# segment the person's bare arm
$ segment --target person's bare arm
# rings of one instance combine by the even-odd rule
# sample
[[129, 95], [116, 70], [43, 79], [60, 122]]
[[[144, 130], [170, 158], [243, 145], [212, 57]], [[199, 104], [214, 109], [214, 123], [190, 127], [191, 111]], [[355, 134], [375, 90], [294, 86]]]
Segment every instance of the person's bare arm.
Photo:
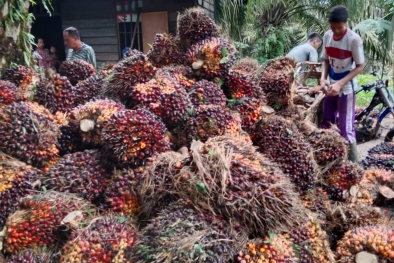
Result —
[[329, 84], [328, 79], [327, 81], [328, 76], [329, 60], [328, 59], [324, 59], [322, 65], [322, 72], [320, 81], [320, 85], [324, 94], [328, 94], [328, 92], [326, 88], [329, 88]]
[[350, 81], [354, 78], [360, 73], [362, 72], [364, 68], [364, 64], [359, 64], [355, 66], [357, 67], [356, 68], [349, 72], [349, 74], [345, 76], [345, 77], [334, 84], [332, 85], [328, 95], [330, 96], [334, 96], [338, 95], [340, 91], [345, 84]]

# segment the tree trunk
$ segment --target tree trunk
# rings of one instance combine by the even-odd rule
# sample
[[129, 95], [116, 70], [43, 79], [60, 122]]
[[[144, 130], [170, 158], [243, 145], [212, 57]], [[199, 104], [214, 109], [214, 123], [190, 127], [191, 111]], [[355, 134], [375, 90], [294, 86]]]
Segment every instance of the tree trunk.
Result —
[[12, 62], [18, 64], [25, 64], [27, 59], [26, 58], [30, 59], [31, 48], [32, 48], [26, 34], [30, 32], [31, 27], [29, 19], [29, 8], [30, 4], [29, 0], [0, 0], [0, 72], [2, 72], [9, 67]]

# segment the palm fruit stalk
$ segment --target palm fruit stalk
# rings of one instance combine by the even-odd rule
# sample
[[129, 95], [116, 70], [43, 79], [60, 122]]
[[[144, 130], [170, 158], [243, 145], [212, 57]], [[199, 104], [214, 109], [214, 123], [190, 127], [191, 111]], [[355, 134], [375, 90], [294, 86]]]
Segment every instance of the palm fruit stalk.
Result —
[[36, 86], [36, 93], [34, 99], [34, 101], [44, 106], [53, 113], [58, 111], [62, 112], [66, 112], [70, 110], [77, 105], [77, 91], [75, 87], [71, 85], [70, 81], [65, 77], [57, 74], [52, 76], [51, 75], [51, 79], [42, 78], [40, 83]]
[[250, 58], [246, 57], [239, 60], [233, 65], [231, 69], [237, 71], [247, 74], [253, 78], [255, 78], [256, 75], [261, 66], [259, 64], [257, 60], [255, 59]]
[[338, 243], [336, 251], [337, 258], [338, 262], [355, 262], [355, 256], [359, 253], [365, 251], [373, 254], [378, 257], [378, 262], [393, 262], [394, 258], [394, 249], [393, 245], [394, 239], [394, 231], [391, 227], [379, 226], [369, 226], [365, 227], [361, 227], [353, 229], [347, 232], [344, 236]]
[[56, 161], [59, 150], [56, 147], [57, 140], [60, 135], [58, 126], [54, 123], [52, 115], [44, 108], [35, 103], [23, 102], [17, 102], [0, 109], [0, 142], [0, 150], [20, 160], [37, 167], [42, 167]]
[[94, 66], [83, 60], [78, 59], [76, 60], [67, 60], [63, 62], [59, 69], [59, 74], [68, 78], [72, 85], [77, 85], [79, 81], [82, 81], [96, 74], [96, 72], [94, 68]]
[[16, 101], [27, 101], [31, 100], [34, 93], [34, 87], [39, 83], [39, 77], [37, 73], [31, 68], [24, 66], [18, 65], [6, 70], [5, 70], [0, 79], [6, 81], [13, 83], [17, 87], [16, 92]]
[[171, 64], [181, 64], [183, 59], [183, 55], [177, 42], [171, 34], [164, 33], [162, 34], [156, 34], [152, 46], [148, 52], [147, 55], [148, 60], [152, 63], [152, 65], [158, 68]]
[[0, 79], [0, 108], [5, 107], [3, 106], [8, 105], [15, 101], [16, 101], [16, 93], [17, 87], [12, 83], [8, 81], [1, 81]]
[[[341, 195], [347, 197], [345, 201], [347, 204], [354, 205], [371, 205], [376, 203], [379, 199], [379, 187], [374, 180], [371, 180], [363, 176], [362, 180], [357, 184], [350, 187], [349, 191], [344, 191], [345, 195]], [[358, 167], [356, 171], [361, 171]]]
[[170, 150], [171, 145], [166, 135], [167, 130], [162, 121], [154, 114], [144, 109], [139, 109], [135, 110], [126, 110], [115, 113], [103, 127], [100, 139], [104, 149], [115, 162], [118, 166], [122, 167], [130, 165], [136, 167], [145, 164], [146, 159], [156, 153], [160, 153]]
[[[94, 208], [88, 202], [68, 194], [64, 194], [53, 192], [47, 192], [36, 195], [27, 197], [21, 200], [19, 208], [16, 212], [9, 217], [6, 224], [5, 232], [4, 252], [14, 254], [29, 248], [46, 247], [50, 249], [56, 249], [66, 240], [72, 229], [78, 226], [82, 220], [86, 219], [88, 215], [94, 213]], [[70, 220], [65, 220], [68, 215]], [[72, 217], [70, 215], [77, 215]]]
[[109, 210], [121, 215], [130, 216], [135, 216], [139, 214], [141, 209], [140, 203], [138, 197], [135, 185], [137, 185], [138, 180], [141, 173], [138, 172], [139, 168], [137, 168], [135, 173], [132, 169], [115, 170], [110, 180], [105, 189], [104, 193], [104, 201], [101, 207], [105, 210]]
[[63, 248], [60, 263], [72, 263], [76, 262], [97, 263], [131, 263], [131, 251], [134, 246], [137, 239], [135, 228], [126, 217], [105, 216], [93, 219], [90, 223], [88, 227], [79, 229], [73, 232], [69, 240]]
[[57, 262], [57, 257], [52, 254], [54, 253], [46, 249], [41, 248], [39, 249], [31, 249], [22, 251], [17, 254], [13, 255], [12, 255], [5, 260], [4, 263], [53, 263]]
[[203, 9], [199, 8], [189, 8], [179, 15], [177, 21], [177, 32], [183, 45], [183, 46], [187, 47], [203, 40], [210, 38], [219, 36], [219, 31], [214, 21], [207, 15]]
[[243, 98], [248, 97], [252, 97], [260, 99], [265, 102], [266, 102], [265, 94], [264, 93], [258, 84], [254, 79], [254, 78], [247, 74], [240, 71], [233, 70], [229, 70], [229, 71], [225, 78], [223, 88], [228, 98], [235, 99]]
[[227, 134], [236, 136], [240, 134], [240, 124], [238, 120], [234, 117], [228, 109], [224, 109], [218, 105], [201, 105], [194, 110], [192, 115], [187, 121], [179, 135], [179, 142], [180, 146], [185, 146], [190, 144], [194, 140], [199, 140], [203, 142], [207, 141], [211, 137], [223, 135]]
[[218, 85], [213, 82], [205, 80], [200, 80], [193, 85], [187, 88], [188, 95], [192, 104], [196, 107], [203, 104], [210, 105], [208, 104], [216, 105], [220, 106], [224, 108], [226, 105], [226, 98], [222, 89]]
[[185, 56], [185, 64], [193, 69], [194, 73], [199, 77], [204, 78], [211, 80], [217, 77], [221, 78], [226, 76], [230, 67], [234, 64], [235, 60], [235, 49], [230, 42], [222, 38], [210, 38], [197, 43], [190, 47]]
[[271, 116], [264, 119], [255, 125], [251, 136], [254, 144], [258, 146], [260, 152], [266, 155], [275, 162], [280, 164], [284, 173], [288, 175], [295, 184], [302, 190], [306, 190], [312, 187], [316, 184], [318, 170], [312, 154], [312, 148], [293, 122], [277, 116]]
[[85, 150], [87, 151], [64, 155], [58, 162], [50, 167], [48, 172], [47, 172], [42, 180], [43, 185], [48, 189], [61, 192], [78, 194], [87, 200], [92, 201], [102, 193], [111, 176], [111, 174], [107, 172], [105, 164], [102, 164], [101, 153], [95, 150]]
[[208, 140], [205, 144], [199, 141], [193, 141], [190, 149], [192, 160], [191, 166], [183, 169], [174, 178], [174, 183], [178, 193], [181, 197], [190, 199], [195, 205], [222, 215], [227, 219], [238, 223], [247, 229], [249, 234], [265, 235], [268, 231], [286, 231], [304, 215], [304, 211], [298, 195], [293, 189], [292, 185], [285, 175], [262, 155], [257, 152], [252, 143], [242, 141], [242, 138], [224, 137], [219, 136]]
[[78, 132], [82, 138], [83, 144], [88, 146], [95, 147], [100, 146], [100, 138], [102, 131], [103, 127], [108, 120], [116, 113], [121, 111], [125, 109], [124, 105], [108, 99], [100, 99], [96, 100], [93, 100], [83, 105], [81, 105], [73, 109], [72, 110], [69, 115], [69, 125], [73, 131]]
[[57, 147], [59, 151], [59, 155], [62, 156], [66, 154], [74, 153], [83, 150], [82, 139], [81, 135], [70, 127], [70, 126], [66, 125], [62, 125], [59, 129], [61, 134], [59, 140], [58, 138]]
[[368, 151], [368, 154], [366, 158], [361, 162], [364, 168], [374, 168], [383, 169], [387, 170], [394, 171], [394, 143], [392, 142], [382, 142], [381, 144], [377, 145]]
[[84, 80], [79, 82], [75, 87], [76, 93], [76, 100], [75, 98], [76, 105], [84, 104], [91, 100], [100, 96], [100, 93], [105, 84], [105, 80], [103, 77], [99, 77], [95, 75], [93, 75], [88, 78]]
[[171, 66], [166, 66], [157, 70], [156, 75], [156, 77], [169, 77], [176, 80], [179, 85], [180, 85], [188, 91], [190, 90], [190, 87], [196, 83], [196, 81], [193, 77], [193, 72], [191, 68], [183, 65], [169, 65]]
[[356, 186], [359, 182], [360, 183], [364, 176], [364, 169], [359, 165], [349, 161], [345, 161], [342, 165], [332, 167], [330, 171], [326, 174], [326, 187], [332, 199], [340, 201], [344, 201], [348, 199], [350, 194], [350, 190], [352, 186]]
[[137, 263], [148, 262], [229, 262], [246, 237], [241, 228], [237, 227], [233, 227], [219, 216], [214, 216], [208, 212], [203, 210], [198, 210], [186, 201], [179, 200], [163, 210], [158, 216], [149, 220], [148, 225], [142, 229], [139, 239], [136, 244], [133, 254], [133, 262]]
[[0, 229], [3, 229], [7, 218], [11, 214], [15, 212], [19, 205], [20, 200], [26, 196], [33, 193], [40, 184], [40, 180], [42, 176], [42, 172], [12, 158], [1, 153], [0, 158], [0, 208], [1, 206], [0, 215]]
[[132, 87], [139, 83], [144, 83], [148, 81], [154, 77], [156, 70], [156, 68], [151, 64], [143, 53], [139, 51], [135, 51], [131, 56], [125, 58], [117, 63], [115, 66], [107, 87], [103, 91], [107, 94], [116, 96], [122, 98], [131, 93]]
[[259, 74], [257, 78], [260, 86], [265, 94], [266, 94], [269, 105], [275, 108], [275, 109], [279, 109], [284, 106], [291, 104], [294, 92], [293, 87], [294, 78], [295, 62], [291, 59], [287, 57], [278, 57], [280, 58], [271, 61], [267, 64], [263, 71]]

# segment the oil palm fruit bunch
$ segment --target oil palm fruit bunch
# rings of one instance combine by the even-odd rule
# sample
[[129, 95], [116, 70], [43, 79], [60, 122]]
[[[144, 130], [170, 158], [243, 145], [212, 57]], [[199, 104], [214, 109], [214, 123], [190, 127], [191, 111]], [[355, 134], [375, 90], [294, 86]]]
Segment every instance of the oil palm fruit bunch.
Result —
[[241, 118], [242, 122], [241, 121], [241, 126], [244, 131], [251, 132], [255, 124], [263, 118], [266, 114], [264, 109], [265, 105], [264, 101], [257, 98], [249, 97], [238, 99], [231, 104], [230, 108], [240, 113]]
[[34, 94], [34, 87], [39, 81], [39, 76], [32, 68], [20, 65], [18, 65], [6, 70], [5, 70], [0, 79], [5, 81], [9, 81], [17, 87], [16, 92], [16, 101], [26, 101], [30, 100]]
[[330, 205], [331, 201], [330, 201], [328, 193], [321, 187], [315, 187], [313, 188], [308, 190], [307, 192], [300, 196], [305, 208], [315, 213], [318, 213], [319, 216], [323, 216], [325, 219], [327, 209], [331, 206]]
[[154, 79], [151, 80], [145, 83], [140, 83], [138, 84], [133, 87], [129, 96], [127, 103], [128, 108], [133, 108], [136, 106], [149, 106], [151, 102], [152, 103], [156, 103], [159, 101], [161, 93], [162, 86]]
[[156, 77], [169, 77], [176, 80], [179, 85], [180, 85], [188, 91], [192, 85], [193, 85], [197, 82], [196, 81], [193, 77], [193, 72], [191, 68], [183, 65], [169, 65], [171, 66], [166, 66], [157, 70], [156, 75]]
[[205, 80], [200, 80], [193, 85], [187, 88], [186, 90], [188, 93], [190, 100], [195, 107], [197, 107], [200, 105], [205, 104], [210, 105], [208, 104], [216, 105], [220, 106], [224, 108], [226, 105], [226, 98], [222, 89], [218, 85], [213, 82]]
[[234, 135], [240, 135], [240, 124], [236, 118], [232, 114], [228, 109], [224, 109], [218, 105], [199, 105], [193, 112], [192, 116], [189, 118], [179, 136], [179, 141], [180, 145], [184, 146], [190, 144], [194, 140], [199, 140], [203, 142], [207, 141], [211, 137], [223, 135], [227, 134]]
[[138, 109], [136, 110], [126, 110], [115, 113], [103, 127], [100, 139], [104, 149], [109, 155], [116, 162], [118, 166], [126, 166], [128, 165], [137, 167], [141, 165], [145, 164], [146, 159], [156, 153], [160, 153], [170, 150], [171, 145], [166, 134], [167, 131], [165, 126], [161, 120], [154, 114], [144, 109]]
[[250, 58], [246, 57], [239, 60], [233, 65], [231, 69], [237, 71], [241, 72], [250, 76], [254, 78], [256, 75], [260, 67], [260, 66], [257, 60], [255, 59]]
[[15, 212], [18, 207], [20, 199], [32, 193], [38, 188], [39, 182], [42, 176], [42, 172], [3, 154], [0, 154], [0, 204], [1, 208], [0, 217], [0, 228], [3, 229], [7, 218], [10, 214]]
[[265, 95], [260, 87], [253, 77], [247, 74], [240, 71], [234, 70], [229, 70], [229, 71], [225, 78], [224, 85], [224, 89], [226, 94], [229, 98], [236, 99], [248, 97], [252, 97], [262, 99], [260, 100], [266, 101]]
[[8, 105], [15, 101], [16, 99], [16, 93], [17, 87], [12, 83], [8, 81], [1, 81], [0, 79], [0, 108], [1, 108], [6, 105]]
[[139, 177], [140, 173], [135, 172], [131, 169], [125, 169], [121, 170], [115, 170], [109, 182], [106, 187], [104, 192], [105, 200], [102, 205], [102, 208], [106, 210], [110, 210], [121, 215], [131, 216], [135, 216], [139, 213], [141, 209], [137, 194], [135, 190], [136, 189], [135, 185], [137, 184]]
[[365, 177], [370, 180], [373, 181], [377, 182], [380, 185], [384, 185], [392, 189], [394, 189], [394, 172], [382, 169], [372, 169], [370, 170], [366, 170], [365, 173]]
[[198, 210], [186, 201], [181, 199], [163, 210], [158, 216], [149, 220], [148, 225], [142, 229], [140, 235], [133, 252], [133, 262], [137, 263], [148, 262], [229, 262], [246, 237], [242, 230], [232, 226], [219, 216], [215, 216], [204, 210]]
[[359, 183], [354, 186], [351, 187], [349, 191], [344, 191], [342, 195], [346, 197], [345, 203], [352, 205], [371, 205], [377, 202], [379, 198], [379, 188], [375, 181], [372, 181], [364, 176], [363, 177], [363, 178]]
[[280, 57], [276, 59], [269, 62], [257, 78], [260, 86], [267, 96], [268, 101], [270, 105], [279, 108], [286, 105], [291, 104], [293, 93], [292, 85], [294, 81], [294, 72], [296, 64], [293, 60], [287, 57]]
[[59, 127], [59, 129], [61, 134], [59, 140], [58, 138], [57, 147], [59, 150], [59, 154], [62, 156], [66, 154], [74, 153], [83, 150], [82, 142], [82, 138], [80, 134], [69, 126], [67, 125], [63, 125]]
[[55, 257], [52, 252], [46, 249], [29, 249], [20, 252], [7, 258], [4, 262], [5, 263], [52, 263], [57, 262]]
[[75, 88], [76, 92], [76, 105], [84, 104], [100, 95], [100, 93], [105, 83], [105, 81], [103, 77], [99, 77], [95, 75], [93, 75], [88, 78], [78, 83]]
[[96, 74], [96, 72], [94, 66], [83, 60], [78, 59], [76, 60], [67, 60], [63, 62], [59, 69], [59, 74], [68, 78], [71, 84], [74, 85], [78, 84], [79, 81], [83, 81], [91, 76]]
[[275, 113], [278, 116], [280, 116], [286, 119], [290, 119], [294, 121], [297, 126], [298, 126], [300, 121], [301, 123], [304, 119], [304, 115], [302, 109], [297, 105], [291, 104], [281, 108], [280, 110]]
[[106, 171], [106, 166], [102, 164], [101, 153], [95, 150], [86, 150], [83, 152], [79, 152], [64, 155], [57, 163], [49, 167], [49, 171], [45, 175], [42, 181], [43, 185], [48, 189], [61, 192], [79, 194], [84, 198], [90, 201], [92, 201], [102, 193], [111, 176], [111, 174]]
[[203, 9], [199, 8], [189, 8], [182, 13], [178, 16], [177, 25], [177, 33], [179, 36], [181, 41], [187, 46], [192, 45], [203, 40], [210, 38], [219, 36], [219, 32], [217, 27], [214, 21], [205, 13]]
[[17, 102], [0, 109], [0, 142], [0, 150], [20, 160], [37, 167], [42, 167], [52, 162], [56, 161], [59, 150], [56, 147], [57, 140], [60, 135], [58, 126], [53, 121], [52, 115], [44, 108], [35, 103], [25, 102]]
[[338, 243], [336, 251], [337, 258], [338, 262], [355, 262], [355, 257], [358, 253], [363, 251], [371, 253], [379, 257], [377, 262], [385, 262], [384, 260], [388, 260], [386, 262], [393, 262], [394, 258], [394, 249], [393, 245], [394, 237], [394, 231], [391, 227], [381, 226], [369, 226], [365, 227], [361, 227], [353, 229], [347, 232], [344, 236]]
[[377, 145], [369, 150], [367, 156], [362, 162], [363, 167], [368, 168], [374, 168], [383, 169], [391, 171], [394, 171], [394, 143], [392, 142], [382, 142], [381, 144]]
[[76, 262], [97, 263], [131, 263], [131, 251], [135, 244], [137, 237], [135, 229], [127, 217], [103, 216], [92, 220], [87, 228], [75, 230], [70, 237], [70, 241], [67, 242], [63, 248], [60, 263], [72, 263]]
[[290, 182], [285, 175], [262, 155], [257, 152], [252, 143], [243, 141], [239, 138], [235, 138], [231, 136], [219, 137], [210, 138], [205, 144], [194, 140], [190, 148], [192, 161], [188, 174], [180, 173], [175, 176], [175, 185], [178, 190], [177, 193], [184, 198], [188, 198], [196, 205], [210, 210], [222, 215], [229, 220], [237, 222], [248, 230], [250, 234], [265, 235], [266, 231], [275, 230], [287, 230], [305, 213], [301, 203]]
[[148, 59], [155, 67], [160, 68], [167, 65], [172, 64], [181, 64], [183, 55], [178, 44], [175, 39], [171, 34], [164, 33], [162, 34], [156, 34], [151, 49], [148, 51], [147, 56]]
[[327, 189], [332, 199], [340, 201], [344, 201], [349, 197], [350, 191], [349, 193], [351, 187], [356, 185], [361, 182], [364, 176], [364, 169], [359, 165], [349, 161], [345, 161], [342, 165], [335, 166], [327, 173], [326, 177], [326, 181]]
[[98, 76], [103, 78], [107, 78], [111, 75], [116, 64], [116, 62], [106, 62], [100, 67], [97, 73]]
[[209, 80], [213, 79], [216, 77], [223, 77], [227, 75], [228, 71], [235, 61], [235, 49], [229, 41], [225, 39], [221, 38], [210, 38], [197, 43], [190, 47], [185, 56], [185, 64], [193, 69], [194, 73], [199, 77], [205, 78]]
[[[19, 208], [16, 212], [9, 217], [6, 224], [5, 232], [4, 252], [14, 254], [26, 249], [39, 247], [56, 248], [61, 244], [73, 228], [77, 227], [81, 221], [87, 218], [89, 214], [94, 213], [94, 208], [88, 202], [70, 195], [53, 192], [47, 192], [36, 195], [27, 197], [21, 200]], [[64, 218], [72, 213], [77, 215], [69, 219]]]
[[272, 160], [280, 164], [284, 173], [288, 175], [295, 184], [302, 190], [306, 190], [314, 186], [317, 181], [317, 165], [313, 159], [312, 148], [305, 138], [300, 132], [294, 122], [278, 116], [271, 116], [266, 118], [265, 118], [256, 124], [252, 133], [252, 139], [254, 144], [258, 146], [261, 153], [265, 154]]
[[38, 84], [34, 100], [41, 105], [45, 106], [48, 109], [53, 113], [58, 111], [62, 112], [66, 112], [70, 110], [77, 105], [77, 91], [75, 87], [71, 85], [70, 81], [65, 77], [57, 74], [52, 76], [51, 75], [52, 79], [44, 79]]
[[314, 157], [318, 165], [325, 167], [330, 164], [334, 162], [340, 164], [347, 160], [348, 148], [348, 144], [344, 138], [337, 131], [333, 129], [319, 129], [314, 132], [307, 138], [310, 143], [314, 149]]
[[95, 100], [92, 100], [85, 104], [77, 107], [72, 110], [69, 115], [69, 125], [72, 129], [74, 131], [78, 132], [82, 138], [83, 143], [88, 146], [92, 146], [96, 147], [100, 145], [100, 138], [104, 124], [115, 114], [125, 109], [124, 105], [109, 99], [99, 99]]
[[148, 81], [154, 77], [156, 69], [142, 52], [135, 50], [130, 56], [126, 57], [120, 61], [116, 64], [113, 70], [113, 76], [110, 78], [109, 83], [107, 88], [104, 88], [104, 92], [111, 95], [115, 95], [121, 97], [127, 96], [131, 91], [133, 86], [134, 86], [138, 83], [144, 83]]

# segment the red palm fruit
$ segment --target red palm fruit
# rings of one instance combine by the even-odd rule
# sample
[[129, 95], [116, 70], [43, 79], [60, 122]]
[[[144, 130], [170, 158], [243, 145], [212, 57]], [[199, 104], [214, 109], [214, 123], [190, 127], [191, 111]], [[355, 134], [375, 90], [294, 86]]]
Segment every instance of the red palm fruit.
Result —
[[224, 84], [224, 88], [226, 95], [230, 98], [236, 99], [248, 97], [252, 97], [257, 98], [263, 101], [266, 101], [265, 94], [258, 85], [258, 83], [249, 75], [240, 71], [230, 70], [225, 79]]
[[59, 154], [62, 156], [66, 154], [74, 153], [83, 150], [82, 138], [80, 134], [69, 126], [67, 125], [61, 125], [59, 129], [61, 134], [59, 140], [58, 138], [57, 147], [59, 150]]
[[254, 98], [246, 97], [244, 98], [235, 100], [235, 102], [231, 104], [231, 109], [232, 109], [240, 113], [241, 118], [242, 122], [241, 125], [243, 130], [248, 132], [250, 133], [253, 129], [254, 125], [259, 121], [266, 115], [264, 111], [264, 106], [266, 105], [264, 101], [257, 98]]
[[116, 62], [106, 62], [100, 67], [97, 73], [98, 76], [102, 78], [106, 78], [110, 76], [113, 72], [113, 70], [116, 64]]
[[213, 82], [205, 80], [201, 80], [186, 89], [189, 95], [190, 100], [195, 107], [197, 107], [204, 104], [208, 105], [210, 104], [219, 106], [224, 107], [226, 106], [226, 98], [222, 89], [218, 85]]
[[17, 87], [12, 83], [8, 81], [0, 81], [0, 108], [4, 107], [2, 106], [8, 105], [15, 101], [16, 99], [16, 93]]
[[193, 72], [191, 68], [183, 65], [178, 65], [174, 66], [167, 66], [162, 68], [157, 71], [156, 76], [157, 77], [161, 77], [159, 76], [166, 77], [170, 77], [176, 81], [180, 85], [187, 90], [189, 90], [191, 86], [195, 84], [196, 82], [197, 81], [193, 79]]
[[159, 84], [156, 79], [153, 79], [145, 83], [141, 83], [136, 85], [132, 88], [131, 93], [130, 93], [127, 105], [129, 108], [133, 108], [137, 106], [149, 106], [150, 103], [156, 103], [159, 101], [161, 93], [162, 85]]
[[0, 109], [0, 142], [0, 150], [20, 160], [37, 167], [42, 167], [57, 160], [59, 151], [56, 147], [57, 139], [60, 137], [59, 128], [54, 122], [53, 116], [45, 108], [34, 103], [26, 102], [17, 102]]
[[[8, 218], [5, 230], [5, 236], [4, 249], [6, 253], [14, 254], [29, 248], [46, 247], [51, 249], [61, 246], [64, 241], [68, 236], [73, 228], [78, 227], [81, 222], [88, 217], [88, 214], [92, 214], [95, 210], [89, 202], [83, 200], [70, 195], [53, 192], [45, 193], [27, 197], [20, 202], [20, 206], [18, 210]], [[67, 215], [71, 217], [70, 213], [74, 213], [73, 220], [64, 220]]]
[[111, 117], [109, 121], [104, 124], [101, 135], [101, 144], [107, 152], [115, 161], [120, 166], [125, 166], [129, 165], [137, 167], [145, 163], [146, 159], [156, 153], [164, 152], [170, 150], [170, 143], [166, 136], [166, 128], [162, 121], [154, 114], [144, 109], [138, 109], [136, 110], [127, 110], [116, 113]]
[[186, 54], [185, 59], [185, 65], [190, 66], [193, 70], [196, 75], [208, 79], [212, 79], [216, 77], [222, 77], [226, 76], [230, 67], [234, 64], [235, 60], [235, 49], [230, 42], [222, 38], [210, 38], [197, 43], [190, 47]]
[[100, 138], [104, 124], [116, 113], [121, 111], [125, 109], [124, 105], [108, 99], [97, 100], [93, 100], [83, 105], [81, 105], [73, 109], [72, 110], [69, 115], [69, 125], [71, 129], [79, 133], [82, 138], [82, 142], [86, 145], [95, 147], [100, 145]]
[[43, 185], [48, 189], [60, 192], [80, 194], [84, 198], [90, 201], [92, 201], [102, 193], [111, 176], [106, 170], [106, 166], [102, 164], [101, 153], [95, 150], [85, 150], [87, 151], [64, 155], [57, 163], [49, 167], [49, 171], [45, 175], [42, 181]]
[[175, 39], [171, 34], [164, 33], [162, 34], [156, 34], [153, 44], [150, 50], [148, 51], [147, 56], [148, 59], [155, 67], [160, 68], [167, 65], [172, 64], [181, 64], [183, 55], [178, 44]]
[[16, 94], [16, 101], [27, 101], [31, 100], [34, 94], [34, 87], [38, 84], [40, 79], [38, 75], [32, 68], [24, 66], [18, 65], [6, 70], [1, 76], [1, 80], [8, 81], [14, 84], [17, 88], [15, 92]]
[[104, 78], [103, 77], [99, 77], [95, 75], [93, 75], [88, 78], [84, 80], [79, 82], [75, 87], [76, 93], [76, 100], [75, 98], [76, 105], [84, 104], [91, 100], [91, 99], [96, 98], [99, 96], [102, 89], [106, 83]]
[[78, 84], [79, 81], [82, 81], [96, 74], [96, 72], [93, 66], [87, 62], [83, 60], [78, 59], [76, 60], [67, 60], [63, 62], [59, 69], [59, 74], [68, 78], [71, 84], [74, 85]]

